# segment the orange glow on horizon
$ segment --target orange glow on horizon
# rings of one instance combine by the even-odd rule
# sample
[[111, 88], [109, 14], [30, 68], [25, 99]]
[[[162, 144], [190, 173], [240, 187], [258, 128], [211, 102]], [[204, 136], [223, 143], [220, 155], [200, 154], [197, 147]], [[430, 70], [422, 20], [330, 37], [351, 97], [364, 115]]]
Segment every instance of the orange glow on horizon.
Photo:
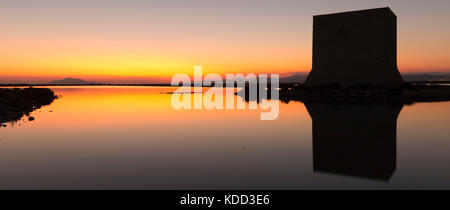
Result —
[[[88, 80], [125, 80], [129, 78], [136, 80], [169, 81], [172, 76], [179, 73], [193, 75], [193, 66], [197, 64], [202, 65], [204, 74], [215, 73], [222, 75], [229, 73], [274, 73], [309, 72], [312, 67], [312, 44], [311, 31], [298, 39], [294, 36], [287, 39], [267, 37], [265, 34], [260, 37], [239, 37], [215, 39], [202, 37], [196, 38], [180, 38], [174, 39], [162, 37], [149, 38], [132, 36], [128, 37], [70, 36], [31, 35], [11, 36], [2, 35], [0, 42], [0, 76], [16, 77], [18, 76], [35, 77], [37, 81], [41, 77], [63, 78], [68, 77], [76, 77]], [[450, 71], [449, 57], [446, 48], [442, 47], [436, 42], [429, 42], [427, 49], [409, 40], [399, 38], [398, 49], [398, 66], [401, 73]]]
[[[291, 45], [287, 43], [260, 45], [249, 43], [245, 46], [239, 45], [223, 45], [216, 43], [203, 43], [197, 40], [197, 44], [176, 43], [178, 44], [136, 42], [120, 42], [112, 40], [102, 40], [98, 39], [86, 40], [54, 39], [39, 38], [13, 38], [0, 40], [0, 45], [4, 46], [0, 50], [0, 62], [1, 76], [53, 77], [77, 77], [85, 79], [112, 80], [132, 78], [136, 80], [152, 78], [158, 81], [168, 81], [174, 74], [183, 73], [192, 76], [194, 63], [203, 65], [203, 74], [216, 73], [222, 75], [229, 73], [274, 73], [309, 72], [311, 68], [311, 51], [310, 46]], [[439, 71], [448, 69], [446, 60], [447, 54], [441, 50], [436, 49], [435, 54], [427, 53], [419, 53], [418, 49], [407, 48], [399, 51], [398, 67], [402, 73], [422, 71]]]
[[199, 41], [195, 44], [178, 43], [174, 44], [136, 42], [123, 42], [99, 40], [69, 40], [55, 39], [51, 40], [42, 38], [28, 39], [21, 39], [13, 38], [0, 40], [1, 49], [0, 53], [7, 56], [0, 56], [0, 69], [3, 69], [2, 76], [56, 77], [67, 77], [67, 76], [88, 78], [129, 77], [150, 77], [169, 78], [181, 72], [192, 76], [194, 63], [204, 65], [204, 74], [213, 73], [223, 74], [230, 73], [286, 73], [299, 70], [306, 71], [310, 69], [309, 47], [304, 49], [291, 46], [287, 43], [282, 45], [272, 45], [260, 46], [254, 43], [249, 43], [245, 46], [224, 45], [216, 43], [203, 43]]
[[314, 15], [357, 10], [368, 8], [390, 7], [397, 16], [398, 64], [401, 73], [424, 72], [450, 72], [450, 55], [447, 51], [450, 47], [450, 29], [446, 26], [450, 17], [447, 13], [450, 7], [447, 1], [429, 3], [425, 2], [395, 1], [386, 2], [372, 1], [349, 1], [345, 3], [328, 0], [324, 2], [310, 1], [266, 1], [256, 4], [252, 1], [245, 1], [237, 6], [231, 1], [211, 2], [199, 4], [188, 1], [179, 1], [175, 4], [157, 1], [119, 1], [109, 2], [92, 0], [88, 1], [30, 1], [25, 4], [20, 1], [5, 1], [0, 8], [0, 81], [9, 80], [2, 77], [27, 77], [31, 80], [41, 81], [47, 78], [61, 79], [67, 77], [75, 77], [87, 80], [131, 80], [166, 81], [176, 74], [181, 73], [193, 76], [193, 65], [202, 65], [204, 74], [215, 73], [222, 75], [229, 73], [274, 73], [309, 72], [312, 67], [312, 49], [313, 19]]

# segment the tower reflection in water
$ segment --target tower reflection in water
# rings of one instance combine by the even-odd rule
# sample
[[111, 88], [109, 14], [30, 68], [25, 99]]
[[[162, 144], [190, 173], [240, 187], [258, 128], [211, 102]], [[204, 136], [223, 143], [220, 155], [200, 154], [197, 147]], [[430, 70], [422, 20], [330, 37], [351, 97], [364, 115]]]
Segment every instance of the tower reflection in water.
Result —
[[357, 104], [339, 104], [305, 103], [306, 107], [312, 119], [313, 126], [313, 164], [314, 172], [320, 172], [365, 178], [378, 180], [389, 181], [396, 169], [396, 140], [397, 118], [403, 106], [402, 104], [373, 104], [369, 105]]

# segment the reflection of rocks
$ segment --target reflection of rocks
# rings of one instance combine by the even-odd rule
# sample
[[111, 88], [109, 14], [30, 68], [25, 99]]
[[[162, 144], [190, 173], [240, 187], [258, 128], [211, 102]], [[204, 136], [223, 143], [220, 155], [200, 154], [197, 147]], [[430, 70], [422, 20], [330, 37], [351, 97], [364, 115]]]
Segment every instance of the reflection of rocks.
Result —
[[272, 92], [272, 88], [270, 88], [270, 83], [266, 85], [268, 85], [268, 88], [261, 90], [259, 89], [259, 85], [256, 86], [255, 91], [256, 89], [256, 94], [251, 97], [250, 96], [250, 89], [248, 85], [242, 88], [242, 90], [235, 93], [235, 95], [236, 95], [244, 99], [246, 102], [251, 101], [257, 101], [257, 103], [259, 103], [263, 100], [261, 99], [270, 99], [271, 97]]
[[[366, 85], [361, 85], [346, 87], [341, 87], [337, 85], [306, 87], [301, 84], [296, 83], [294, 84], [280, 84], [279, 100], [284, 103], [288, 103], [291, 101], [297, 101], [306, 103], [311, 102], [341, 103], [342, 102], [360, 103], [403, 104], [410, 104], [420, 102], [431, 102], [450, 101], [450, 86], [441, 85], [419, 84], [407, 83], [400, 88], [392, 88], [380, 86]], [[235, 94], [245, 99], [245, 101], [254, 101], [248, 97], [248, 87], [247, 87]], [[271, 89], [268, 90], [268, 95], [262, 97], [270, 99], [270, 93]]]
[[396, 130], [397, 118], [403, 106], [402, 104], [394, 105], [380, 104], [374, 105], [354, 104], [345, 104], [305, 103], [306, 107], [312, 118], [313, 124], [313, 163], [314, 171], [319, 172], [338, 174], [366, 178], [384, 180], [388, 181], [393, 174], [396, 168]]
[[[57, 98], [52, 90], [44, 88], [29, 88], [21, 89], [16, 88], [12, 89], [0, 89], [0, 124], [7, 122], [13, 122], [21, 119], [24, 115], [28, 115], [34, 110], [41, 108], [41, 106], [48, 105], [50, 104]], [[34, 116], [29, 118], [30, 121], [34, 120]]]

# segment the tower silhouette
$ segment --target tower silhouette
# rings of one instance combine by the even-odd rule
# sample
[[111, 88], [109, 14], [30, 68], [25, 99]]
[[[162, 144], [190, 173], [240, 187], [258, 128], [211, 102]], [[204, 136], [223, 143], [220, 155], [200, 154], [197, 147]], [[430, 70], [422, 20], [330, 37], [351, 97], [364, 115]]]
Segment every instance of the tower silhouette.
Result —
[[308, 76], [305, 83], [306, 86], [336, 85], [345, 86], [350, 86], [364, 84], [369, 84], [379, 86], [398, 86], [404, 82], [397, 68], [397, 19], [395, 14], [388, 8], [379, 8], [373, 9], [340, 13], [314, 16], [313, 25], [313, 64], [311, 73]]
[[351, 104], [305, 103], [306, 107], [312, 119], [313, 125], [313, 163], [314, 171], [319, 172], [338, 174], [372, 179], [385, 180], [389, 180], [393, 174], [396, 168], [396, 142], [397, 118], [403, 106], [402, 104], [375, 104], [371, 105]]

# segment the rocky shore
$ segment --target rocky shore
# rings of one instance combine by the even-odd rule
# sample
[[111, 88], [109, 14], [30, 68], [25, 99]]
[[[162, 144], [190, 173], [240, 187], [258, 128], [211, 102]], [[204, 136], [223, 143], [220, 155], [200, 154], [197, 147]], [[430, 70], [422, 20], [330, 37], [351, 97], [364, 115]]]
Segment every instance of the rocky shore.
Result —
[[[419, 84], [409, 83], [397, 88], [376, 87], [368, 85], [364, 85], [352, 87], [326, 86], [310, 88], [298, 83], [291, 84], [280, 84], [279, 100], [285, 103], [289, 103], [291, 101], [297, 101], [306, 103], [310, 102], [337, 103], [345, 102], [356, 103], [393, 103], [410, 104], [422, 102], [433, 102], [450, 101], [450, 86], [446, 85], [426, 84]], [[235, 94], [242, 97], [247, 101], [249, 100], [248, 87]], [[268, 89], [267, 97], [270, 99], [270, 93], [271, 89]]]
[[6, 126], [2, 123], [13, 122], [21, 119], [25, 115], [29, 115], [33, 111], [42, 107], [43, 106], [51, 104], [57, 97], [52, 90], [45, 88], [22, 88], [24, 89], [16, 88], [0, 88], [0, 127]]

